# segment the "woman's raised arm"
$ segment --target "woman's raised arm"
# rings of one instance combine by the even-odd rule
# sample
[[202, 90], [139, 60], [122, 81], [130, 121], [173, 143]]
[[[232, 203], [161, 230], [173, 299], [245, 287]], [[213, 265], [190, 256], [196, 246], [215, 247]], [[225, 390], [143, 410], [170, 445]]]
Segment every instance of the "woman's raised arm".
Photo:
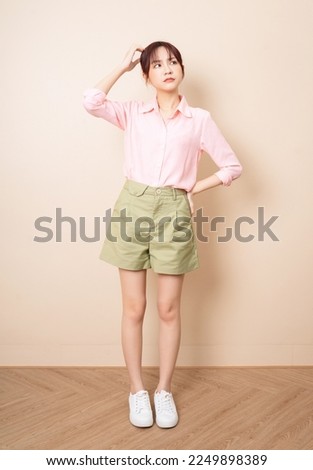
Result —
[[94, 87], [100, 90], [107, 94], [119, 78], [126, 72], [133, 70], [140, 60], [140, 58], [134, 59], [136, 52], [142, 53], [143, 48], [137, 44], [134, 44], [129, 50], [125, 56], [122, 62], [110, 73], [99, 82]]

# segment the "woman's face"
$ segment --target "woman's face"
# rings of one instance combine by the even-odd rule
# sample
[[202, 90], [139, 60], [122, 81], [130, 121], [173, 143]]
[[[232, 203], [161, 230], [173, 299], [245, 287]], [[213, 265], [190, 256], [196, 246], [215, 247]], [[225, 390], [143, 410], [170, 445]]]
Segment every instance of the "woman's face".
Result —
[[156, 51], [155, 55], [150, 64], [149, 75], [148, 79], [152, 86], [161, 91], [173, 91], [177, 89], [183, 79], [183, 72], [181, 66], [175, 57], [171, 57], [167, 49], [163, 47], [159, 47]]

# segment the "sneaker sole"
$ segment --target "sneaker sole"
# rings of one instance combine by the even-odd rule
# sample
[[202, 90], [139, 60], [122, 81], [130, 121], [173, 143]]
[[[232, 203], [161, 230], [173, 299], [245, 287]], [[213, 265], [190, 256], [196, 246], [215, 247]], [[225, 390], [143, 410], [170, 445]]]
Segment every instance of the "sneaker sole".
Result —
[[176, 426], [177, 426], [178, 422], [178, 419], [175, 424], [162, 424], [156, 420], [156, 423], [159, 428], [162, 428], [167, 429], [172, 428]]
[[136, 427], [140, 427], [145, 428], [152, 427], [154, 423], [153, 424], [153, 420], [146, 423], [141, 423], [133, 421], [131, 420], [133, 419], [129, 418], [130, 423], [134, 426]]

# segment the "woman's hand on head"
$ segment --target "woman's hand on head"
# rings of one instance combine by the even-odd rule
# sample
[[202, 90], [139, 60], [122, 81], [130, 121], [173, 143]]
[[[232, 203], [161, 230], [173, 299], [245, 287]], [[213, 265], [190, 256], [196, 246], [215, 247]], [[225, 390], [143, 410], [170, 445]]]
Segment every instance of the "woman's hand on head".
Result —
[[[113, 69], [113, 71], [106, 76], [99, 82], [96, 84], [95, 88], [99, 89], [106, 94], [108, 94], [112, 87], [116, 82], [125, 72], [130, 71], [139, 63], [140, 59], [141, 53], [143, 49], [140, 45], [134, 44], [129, 50], [119, 65]], [[137, 56], [139, 52], [139, 57]]]
[[[138, 44], [133, 44], [130, 49], [129, 49], [122, 62], [122, 67], [125, 71], [129, 71], [133, 70], [140, 61], [140, 56], [144, 48], [142, 47]], [[139, 52], [139, 57], [135, 57]]]

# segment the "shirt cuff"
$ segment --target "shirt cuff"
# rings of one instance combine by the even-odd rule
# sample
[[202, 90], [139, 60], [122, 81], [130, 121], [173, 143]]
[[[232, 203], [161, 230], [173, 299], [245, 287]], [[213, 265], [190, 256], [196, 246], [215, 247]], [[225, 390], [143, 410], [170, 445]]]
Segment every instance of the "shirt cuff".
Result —
[[90, 88], [84, 91], [84, 101], [91, 104], [95, 106], [101, 106], [104, 102], [106, 98], [107, 95], [101, 90], [96, 88]]
[[241, 175], [242, 171], [242, 167], [239, 163], [235, 165], [231, 165], [227, 167], [222, 168], [217, 172], [215, 174], [222, 182], [224, 186], [230, 186], [233, 180], [237, 178]]
[[230, 176], [227, 170], [222, 169], [215, 173], [215, 175], [223, 182], [221, 183], [225, 186], [230, 186], [231, 182], [232, 184], [232, 179], [233, 179], [231, 175]]

